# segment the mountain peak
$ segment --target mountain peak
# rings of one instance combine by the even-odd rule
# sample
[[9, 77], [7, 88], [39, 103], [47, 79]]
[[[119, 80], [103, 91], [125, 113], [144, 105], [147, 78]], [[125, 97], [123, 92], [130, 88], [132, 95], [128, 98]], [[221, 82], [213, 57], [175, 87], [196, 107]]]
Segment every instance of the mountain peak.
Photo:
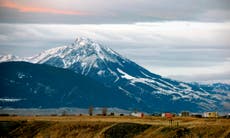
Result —
[[91, 45], [95, 43], [94, 41], [88, 38], [84, 37], [77, 37], [72, 45], [73, 46], [87, 46]]
[[[150, 108], [158, 110], [167, 109], [169, 104], [171, 108], [176, 106], [178, 111], [187, 109], [193, 111], [209, 110], [218, 109], [216, 107], [226, 108], [222, 106], [230, 100], [228, 97], [229, 86], [221, 85], [208, 85], [191, 84], [177, 81], [162, 77], [161, 76], [150, 72], [142, 67], [120, 55], [111, 49], [101, 44], [84, 37], [78, 37], [72, 45], [54, 48], [44, 51], [37, 55], [27, 59], [26, 61], [36, 63], [49, 65], [61, 68], [66, 68], [82, 75], [87, 76], [109, 87], [119, 89], [119, 91], [138, 103], [142, 103], [146, 108]], [[8, 55], [0, 59], [9, 60], [13, 60], [13, 56]], [[162, 106], [155, 106], [159, 104]]]
[[94, 52], [95, 54], [100, 55], [102, 54], [102, 51], [106, 49], [106, 50], [109, 49], [102, 46], [102, 45], [95, 41], [91, 39], [84, 37], [77, 37], [72, 45], [71, 49], [72, 48], [76, 50], [78, 49], [82, 49], [86, 50], [87, 54], [88, 52], [90, 53]]
[[89, 73], [91, 68], [95, 68], [99, 69], [102, 68], [106, 68], [107, 64], [107, 63], [114, 62], [112, 63], [122, 64], [121, 61], [127, 60], [115, 52], [111, 49], [104, 46], [88, 38], [84, 37], [77, 37], [72, 45], [53, 48], [42, 52], [35, 56], [29, 59], [30, 62], [37, 63], [44, 63], [63, 68], [68, 68], [75, 67], [77, 64], [79, 68], [82, 68], [82, 70], [77, 72], [85, 75], [85, 74]]
[[92, 42], [92, 39], [85, 37], [79, 36], [81, 37], [76, 37], [75, 42], [82, 42], [83, 41]]
[[106, 59], [110, 61], [115, 61], [117, 60], [113, 58], [117, 58], [117, 56], [121, 57], [122, 56], [116, 53], [116, 52], [109, 48], [104, 46], [97, 42], [91, 39], [84, 37], [77, 37], [71, 47], [72, 49], [83, 52], [84, 53], [87, 55], [91, 55], [90, 56], [94, 55], [98, 58], [97, 59], [105, 60]]

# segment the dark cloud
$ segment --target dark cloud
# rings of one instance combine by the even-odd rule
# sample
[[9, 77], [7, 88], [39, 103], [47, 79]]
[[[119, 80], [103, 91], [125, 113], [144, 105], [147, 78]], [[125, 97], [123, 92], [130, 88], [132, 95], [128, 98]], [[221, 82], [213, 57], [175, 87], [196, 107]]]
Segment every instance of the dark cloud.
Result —
[[[180, 20], [187, 21], [200, 21], [213, 22], [230, 21], [230, 1], [228, 0], [171, 0], [162, 0], [158, 1], [150, 0], [141, 1], [139, 0], [97, 0], [91, 1], [93, 0], [70, 0], [66, 1], [60, 0], [53, 0], [49, 1], [45, 0], [35, 1], [30, 1], [22, 0], [18, 1], [12, 0], [1, 0], [4, 1], [10, 1], [22, 6], [26, 7], [31, 9], [23, 12], [18, 8], [10, 8], [0, 3], [0, 13], [1, 22], [22, 23], [63, 23], [76, 24], [115, 23], [128, 23], [141, 22], [164, 21]], [[63, 14], [66, 13], [71, 13], [71, 11], [77, 11], [84, 14]], [[36, 8], [38, 9], [44, 12], [36, 12]], [[56, 9], [56, 13], [54, 12]]]

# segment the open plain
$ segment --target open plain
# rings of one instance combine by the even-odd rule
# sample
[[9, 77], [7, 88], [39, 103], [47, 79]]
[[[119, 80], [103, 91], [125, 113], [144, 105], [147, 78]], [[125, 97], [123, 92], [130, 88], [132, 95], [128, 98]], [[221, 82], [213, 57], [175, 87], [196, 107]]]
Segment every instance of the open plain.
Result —
[[164, 138], [175, 137], [194, 138], [198, 137], [211, 138], [230, 138], [230, 119], [210, 118], [174, 117], [171, 121], [166, 118], [147, 116], [143, 118], [139, 118], [130, 116], [86, 116], [81, 116], [12, 116], [0, 117], [0, 137], [22, 137], [53, 138], [60, 137], [99, 138], [113, 138], [128, 137], [142, 138], [140, 137], [149, 138]]

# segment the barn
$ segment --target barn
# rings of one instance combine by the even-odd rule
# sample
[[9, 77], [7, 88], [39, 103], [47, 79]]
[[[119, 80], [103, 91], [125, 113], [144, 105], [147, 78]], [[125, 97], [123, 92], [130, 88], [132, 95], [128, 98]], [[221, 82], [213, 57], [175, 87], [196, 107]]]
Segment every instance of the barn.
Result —
[[173, 117], [173, 114], [168, 112], [164, 113], [162, 113], [162, 117], [171, 118]]

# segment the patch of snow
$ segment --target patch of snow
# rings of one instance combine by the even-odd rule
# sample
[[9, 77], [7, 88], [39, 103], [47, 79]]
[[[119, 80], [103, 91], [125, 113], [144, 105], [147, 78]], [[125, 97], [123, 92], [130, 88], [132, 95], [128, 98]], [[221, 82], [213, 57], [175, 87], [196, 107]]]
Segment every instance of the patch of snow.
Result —
[[191, 87], [184, 83], [183, 83], [178, 84], [186, 89], [186, 90], [191, 91], [193, 89]]
[[19, 79], [21, 79], [25, 77], [26, 75], [22, 72], [18, 72], [17, 75]]
[[25, 99], [12, 98], [0, 98], [0, 102], [17, 102]]
[[0, 62], [4, 62], [13, 61], [19, 61], [23, 60], [19, 58], [19, 57], [8, 54], [9, 55], [0, 55]]
[[106, 72], [101, 70], [97, 72], [98, 75], [102, 75]]
[[[173, 85], [162, 79], [158, 79], [161, 81], [169, 86], [170, 86], [175, 89], [176, 89], [178, 88]], [[169, 80], [170, 80], [170, 79], [169, 78]]]
[[119, 86], [118, 88], [124, 92], [127, 96], [131, 96], [131, 93], [128, 91]]
[[152, 77], [146, 74], [141, 71], [141, 72], [145, 77], [152, 78]]
[[180, 97], [173, 95], [172, 101], [173, 99], [175, 101], [180, 99]]
[[108, 70], [109, 70], [111, 74], [114, 74], [112, 75], [116, 77], [116, 80], [114, 82], [118, 81], [119, 80], [119, 76], [115, 73], [117, 72], [112, 71], [109, 67]]
[[117, 68], [117, 71], [123, 75], [120, 77], [125, 78], [129, 80], [133, 80], [136, 79], [136, 78], [128, 74], [121, 70], [122, 69]]

